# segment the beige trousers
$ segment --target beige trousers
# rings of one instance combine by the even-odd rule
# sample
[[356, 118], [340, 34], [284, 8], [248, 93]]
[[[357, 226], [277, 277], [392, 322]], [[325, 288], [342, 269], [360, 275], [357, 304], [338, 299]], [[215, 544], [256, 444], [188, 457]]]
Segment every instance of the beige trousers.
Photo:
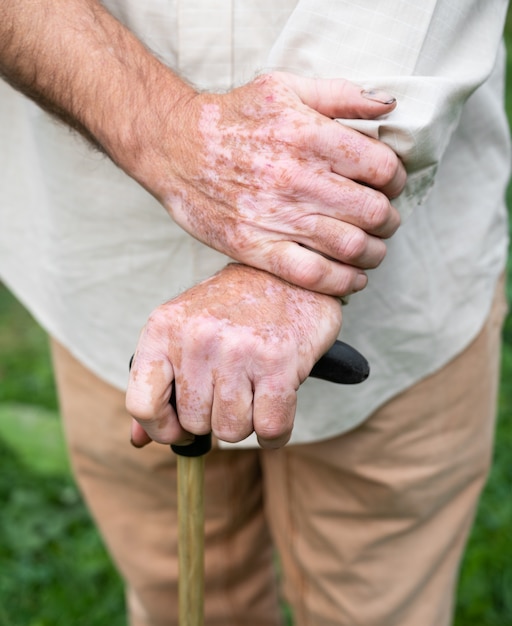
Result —
[[[447, 626], [451, 621], [458, 567], [491, 459], [497, 386], [499, 375], [500, 333], [505, 310], [502, 284], [484, 328], [468, 349], [442, 369], [385, 405], [356, 430], [326, 442], [270, 450], [212, 451], [206, 459], [205, 604], [207, 626], [272, 626], [280, 624], [274, 546], [278, 549], [284, 594], [294, 613], [294, 626]], [[127, 583], [131, 626], [174, 626], [177, 622], [176, 462], [167, 446], [152, 444], [139, 451], [129, 444], [130, 419], [124, 410], [124, 395], [97, 378], [54, 341], [53, 348], [56, 373], [69, 448], [76, 477], [112, 555]]]

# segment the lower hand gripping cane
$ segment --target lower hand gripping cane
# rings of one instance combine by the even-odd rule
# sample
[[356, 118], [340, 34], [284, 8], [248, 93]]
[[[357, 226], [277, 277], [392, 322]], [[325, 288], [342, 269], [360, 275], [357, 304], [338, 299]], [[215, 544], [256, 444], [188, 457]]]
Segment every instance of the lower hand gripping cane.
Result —
[[[179, 626], [203, 626], [204, 622], [204, 456], [211, 448], [211, 434], [196, 435], [193, 443], [183, 446], [172, 444], [171, 448], [177, 455], [178, 526], [179, 590]], [[332, 382], [344, 384], [355, 384], [365, 381], [369, 374], [369, 365], [366, 359], [356, 350], [344, 342], [336, 341], [326, 354], [316, 363], [310, 372], [310, 376]], [[177, 413], [175, 390], [174, 384], [170, 401]]]

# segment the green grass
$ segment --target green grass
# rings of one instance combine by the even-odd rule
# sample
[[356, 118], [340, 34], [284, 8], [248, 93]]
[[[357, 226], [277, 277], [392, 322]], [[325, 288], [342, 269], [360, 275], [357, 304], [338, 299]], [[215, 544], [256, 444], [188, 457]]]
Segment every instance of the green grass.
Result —
[[[0, 617], [1, 626], [125, 626], [123, 591], [121, 582], [109, 559], [70, 474], [59, 420], [46, 335], [4, 287], [0, 286]], [[499, 407], [494, 466], [482, 498], [463, 564], [458, 594], [455, 626], [512, 626], [512, 406], [512, 318], [505, 325]], [[509, 52], [508, 112], [512, 120], [512, 57]], [[507, 37], [512, 43], [512, 19], [508, 18]], [[510, 267], [508, 294], [512, 302], [512, 267]], [[512, 209], [512, 188], [509, 192], [509, 205]]]
[[499, 401], [499, 410], [493, 468], [482, 498], [475, 523], [463, 563], [458, 595], [458, 603], [455, 626], [510, 626], [512, 622], [512, 544], [511, 540], [512, 520], [512, 461], [510, 453], [512, 449], [512, 321], [509, 317], [505, 328], [502, 364], [502, 377]]
[[[512, 459], [511, 455], [512, 445], [512, 316], [506, 320], [503, 336], [502, 361], [502, 371], [499, 398], [496, 439], [493, 468], [481, 500], [476, 520], [462, 566], [459, 589], [455, 626], [512, 626]], [[509, 121], [512, 121], [512, 8], [508, 15], [505, 36], [508, 43], [507, 86], [507, 109]], [[507, 291], [509, 303], [512, 303], [512, 258], [509, 258]], [[512, 183], [507, 196], [509, 211], [512, 215]]]
[[111, 563], [71, 476], [60, 423], [46, 335], [4, 287], [0, 287], [0, 581], [0, 626], [125, 626], [123, 590], [119, 576]]
[[[74, 484], [65, 468], [47, 473], [48, 468], [23, 462], [13, 447], [5, 444], [0, 437], [0, 455], [2, 460], [0, 478], [0, 499], [2, 506], [0, 529], [0, 625], [5, 626], [76, 626], [125, 625], [122, 586], [107, 556]], [[39, 454], [46, 454], [43, 446]], [[54, 440], [49, 449], [55, 449]]]

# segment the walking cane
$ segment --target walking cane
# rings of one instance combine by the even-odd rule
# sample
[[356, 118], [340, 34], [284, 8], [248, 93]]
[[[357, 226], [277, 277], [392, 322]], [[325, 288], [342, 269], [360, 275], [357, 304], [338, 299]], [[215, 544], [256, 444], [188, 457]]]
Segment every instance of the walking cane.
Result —
[[[178, 525], [179, 594], [178, 598], [179, 626], [203, 626], [204, 620], [204, 456], [211, 448], [211, 434], [197, 436], [192, 444], [185, 446], [171, 445], [171, 449], [177, 454]], [[356, 350], [344, 342], [336, 341], [329, 351], [316, 363], [309, 376], [337, 383], [352, 384], [363, 382], [369, 376], [369, 365], [365, 358]], [[176, 411], [175, 388], [174, 385], [170, 401]]]
[[[178, 606], [179, 626], [203, 626], [204, 620], [204, 471], [205, 455], [211, 448], [211, 434], [196, 435], [193, 443], [185, 446], [171, 445], [171, 449], [177, 454], [178, 558]], [[171, 402], [176, 411], [175, 399], [171, 397]]]

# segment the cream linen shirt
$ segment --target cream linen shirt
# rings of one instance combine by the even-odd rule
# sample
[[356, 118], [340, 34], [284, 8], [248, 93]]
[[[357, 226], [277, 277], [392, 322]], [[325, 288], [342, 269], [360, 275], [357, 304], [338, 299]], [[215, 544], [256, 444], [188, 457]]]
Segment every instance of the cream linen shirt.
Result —
[[[497, 279], [504, 267], [507, 249], [507, 221], [503, 194], [509, 174], [509, 135], [503, 107], [503, 51], [500, 42], [506, 8], [504, 0], [360, 0], [260, 0], [253, 2], [238, 0], [110, 0], [104, 4], [168, 64], [201, 89], [223, 90], [251, 79], [261, 69], [279, 68], [313, 76], [349, 78], [367, 87], [382, 88], [398, 96], [398, 107], [393, 114], [377, 122], [340, 121], [389, 143], [403, 159], [410, 174], [406, 191], [396, 203], [405, 219], [402, 227], [389, 242], [387, 259], [370, 274], [369, 286], [345, 307], [341, 337], [365, 354], [371, 365], [371, 377], [363, 384], [348, 388], [310, 379], [301, 386], [293, 442], [305, 442], [334, 436], [358, 425], [382, 403], [448, 362], [474, 338], [486, 318]], [[0, 268], [2, 277], [44, 327], [99, 376], [122, 390], [126, 387], [128, 362], [142, 325], [153, 308], [223, 266], [226, 259], [181, 231], [152, 197], [110, 163], [7, 86], [0, 83]]]

